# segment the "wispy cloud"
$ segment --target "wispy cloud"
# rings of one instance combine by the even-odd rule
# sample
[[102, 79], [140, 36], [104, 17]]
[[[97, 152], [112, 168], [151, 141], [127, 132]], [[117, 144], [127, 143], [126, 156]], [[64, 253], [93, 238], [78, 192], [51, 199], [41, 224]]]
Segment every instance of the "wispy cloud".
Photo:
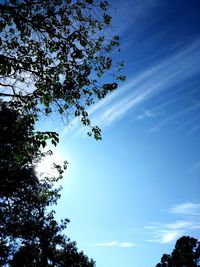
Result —
[[137, 245], [131, 242], [124, 242], [110, 241], [106, 241], [108, 242], [97, 243], [93, 244], [93, 246], [100, 247], [118, 247], [127, 248], [131, 248], [136, 246]]
[[[148, 118], [155, 118], [160, 115], [162, 115], [165, 113], [166, 113], [165, 107], [169, 106], [171, 104], [180, 100], [184, 99], [184, 97], [188, 97], [189, 93], [182, 93], [180, 88], [177, 89], [172, 91], [167, 92], [167, 94], [160, 95], [162, 96], [156, 101], [160, 103], [155, 105], [154, 104], [153, 108], [148, 109], [144, 111], [136, 117], [136, 120], [140, 120]], [[178, 96], [174, 97], [174, 94], [179, 94]]]
[[136, 117], [136, 120], [142, 120], [148, 118], [152, 118], [156, 117], [161, 113], [158, 113], [153, 110], [144, 110], [146, 111], [142, 111], [144, 112], [142, 113]]
[[200, 231], [200, 217], [199, 219], [200, 211], [200, 203], [196, 203], [186, 202], [188, 203], [184, 203], [177, 205], [176, 205], [167, 210], [169, 214], [168, 213], [169, 216], [173, 214], [174, 215], [181, 216], [181, 220], [176, 220], [169, 223], [163, 223], [157, 222], [149, 223], [145, 228], [146, 231], [150, 232], [150, 233], [152, 237], [147, 240], [147, 241], [152, 242], [156, 242], [162, 244], [170, 243], [183, 235], [189, 235], [194, 232], [199, 231]]
[[[198, 40], [171, 56], [160, 61], [160, 62], [138, 74], [129, 79], [120, 87], [114, 92], [101, 101], [98, 102], [90, 108], [88, 110], [89, 115], [93, 124], [101, 127], [102, 128], [110, 125], [125, 116], [130, 111], [142, 106], [146, 102], [164, 92], [166, 92], [174, 86], [186, 80], [199, 72], [200, 66], [199, 56], [200, 42], [200, 38]], [[74, 131], [79, 131], [76, 122]], [[168, 121], [174, 118], [166, 118]], [[163, 121], [161, 127], [167, 121]], [[171, 96], [173, 100], [173, 93]]]
[[169, 209], [170, 212], [176, 214], [191, 215], [196, 216], [200, 215], [200, 203], [194, 203], [189, 202], [185, 203], [182, 204], [178, 205], [177, 205]]
[[[199, 111], [196, 115], [192, 116], [192, 117], [191, 119], [186, 121], [183, 125], [180, 126], [181, 129], [188, 128], [190, 128], [190, 131], [187, 131], [186, 134], [187, 136], [191, 130], [191, 127], [189, 126], [196, 125], [196, 122], [198, 122], [200, 118], [200, 116]], [[193, 127], [192, 128], [193, 130]]]
[[90, 115], [93, 115], [93, 121], [94, 121], [103, 126], [108, 125], [125, 115], [129, 110], [135, 107], [140, 105], [151, 98], [179, 83], [190, 77], [198, 72], [199, 70], [200, 63], [198, 59], [198, 55], [200, 46], [200, 39], [186, 48], [173, 55], [169, 58], [146, 70], [145, 71], [129, 80], [124, 86], [120, 88], [106, 99], [101, 102], [96, 104], [91, 110], [89, 110]]
[[[153, 238], [146, 240], [149, 242], [154, 242], [158, 243], [163, 244], [169, 243], [175, 240], [182, 235], [183, 235], [183, 232], [179, 230], [171, 230], [167, 229], [163, 229], [161, 230], [157, 230], [156, 233], [155, 233]], [[165, 228], [161, 225], [160, 227], [161, 227]]]
[[156, 131], [168, 123], [175, 120], [176, 119], [184, 115], [200, 108], [200, 104], [194, 104], [196, 105], [189, 106], [189, 107], [184, 109], [169, 116], [162, 120], [156, 125], [152, 128], [151, 127], [150, 131]]
[[[152, 10], [159, 5], [160, 7], [164, 6], [165, 1], [164, 0], [159, 2], [159, 3], [155, 0], [151, 0], [147, 1], [143, 0], [134, 0], [134, 9], [132, 8], [133, 2], [133, 0], [129, 0], [125, 2], [123, 1], [119, 1], [116, 14], [115, 13], [114, 20], [114, 25], [118, 25], [115, 29], [117, 33], [121, 36], [124, 33], [129, 29], [131, 28], [132, 32], [135, 34], [137, 33], [137, 29], [141, 31], [141, 27], [144, 23], [144, 20], [148, 19], [151, 14], [151, 10]], [[151, 20], [156, 19], [155, 16], [153, 19], [151, 16]], [[141, 19], [143, 22], [143, 24], [141, 24]], [[120, 23], [117, 21], [120, 20]]]

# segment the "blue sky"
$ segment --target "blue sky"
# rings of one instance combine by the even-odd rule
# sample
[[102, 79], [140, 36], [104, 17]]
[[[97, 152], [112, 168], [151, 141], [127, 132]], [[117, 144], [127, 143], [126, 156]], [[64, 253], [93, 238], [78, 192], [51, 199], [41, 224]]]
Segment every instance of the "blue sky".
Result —
[[90, 117], [94, 123], [99, 125], [103, 132], [103, 140], [98, 142], [86, 136], [85, 132], [75, 121], [71, 122], [71, 127], [65, 127], [60, 120], [41, 120], [42, 128], [49, 127], [59, 131], [61, 138], [60, 143], [55, 152], [58, 159], [68, 159], [69, 165], [62, 183], [63, 187], [62, 196], [56, 209], [58, 218], [68, 217], [71, 221], [66, 232], [72, 240], [76, 240], [79, 248], [96, 261], [98, 267], [154, 267], [164, 253], [172, 252], [176, 239], [183, 235], [190, 235], [200, 239], [200, 200], [199, 196], [200, 180], [200, 61], [200, 2], [196, 0], [187, 1], [131, 0], [124, 2], [120, 0], [112, 1], [113, 23], [112, 33], [121, 35], [121, 44], [122, 50], [120, 57], [126, 64], [124, 71], [127, 77], [126, 81], [120, 85], [118, 90], [93, 106], [89, 110]]

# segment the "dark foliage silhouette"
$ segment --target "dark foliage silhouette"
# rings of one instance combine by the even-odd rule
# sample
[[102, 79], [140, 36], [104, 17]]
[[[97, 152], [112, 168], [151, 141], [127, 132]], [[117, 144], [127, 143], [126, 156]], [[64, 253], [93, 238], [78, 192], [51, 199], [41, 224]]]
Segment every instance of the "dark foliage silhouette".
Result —
[[[104, 98], [107, 94], [118, 87], [113, 78], [124, 80], [124, 75], [114, 75], [114, 70], [118, 66], [119, 71], [123, 65], [122, 61], [115, 64], [110, 56], [119, 44], [119, 37], [108, 34], [105, 35], [105, 29], [110, 25], [111, 17], [108, 12], [109, 6], [108, 1], [91, 0], [93, 1], [83, 0], [45, 0], [41, 1], [35, 0], [9, 0], [0, 2], [0, 97], [8, 97], [22, 102], [25, 109], [33, 111], [37, 114], [41, 111], [48, 114], [55, 110], [69, 118], [70, 115], [79, 117], [83, 125], [91, 127], [86, 108], [95, 102], [96, 100]], [[96, 139], [101, 139], [100, 130], [98, 127], [92, 127], [89, 135], [93, 134]], [[105, 76], [103, 83], [100, 83], [100, 77]]]
[[164, 254], [161, 259], [161, 262], [156, 265], [156, 267], [196, 267], [200, 266], [200, 242], [196, 239], [192, 237], [186, 236], [184, 236], [179, 239], [178, 239], [176, 243], [175, 248], [171, 254], [172, 255]]
[[92, 126], [88, 116], [87, 108], [98, 100], [102, 99], [110, 92], [117, 88], [116, 80], [125, 80], [124, 76], [119, 74], [124, 62], [113, 61], [112, 52], [119, 50], [119, 36], [112, 36], [105, 31], [110, 24], [109, 5], [107, 1], [93, 0], [9, 0], [0, 2], [0, 141], [0, 266], [23, 267], [45, 267], [49, 266], [92, 267], [96, 264], [76, 248], [76, 244], [63, 234], [69, 221], [65, 219], [59, 223], [55, 220], [53, 207], [59, 198], [61, 188], [56, 188], [56, 182], [62, 177], [68, 163], [64, 162], [63, 166], [55, 165], [57, 176], [47, 177], [39, 177], [35, 170], [37, 165], [50, 151], [44, 153], [42, 149], [46, 147], [49, 140], [55, 146], [59, 141], [59, 135], [54, 132], [39, 132], [34, 129], [36, 121], [39, 120], [41, 114], [47, 115], [56, 112], [68, 120], [76, 116], [84, 125], [90, 128], [88, 135], [93, 135], [96, 140], [101, 139], [101, 131], [98, 126]]
[[46, 154], [41, 152], [41, 146], [44, 146], [44, 138], [57, 138], [51, 132], [34, 132], [34, 121], [29, 114], [23, 114], [22, 110], [16, 108], [16, 104], [5, 102], [1, 102], [0, 109], [0, 175], [1, 179], [0, 190], [0, 266], [22, 266], [26, 267], [31, 266], [43, 267], [50, 266], [86, 266], [90, 267], [94, 266], [93, 260], [89, 260], [82, 252], [77, 252], [76, 243], [70, 241], [62, 232], [67, 227], [68, 220], [64, 220], [59, 224], [54, 217], [54, 210], [50, 210], [50, 206], [57, 203], [59, 196], [60, 188], [55, 188], [55, 182], [62, 178], [63, 171], [66, 167], [66, 162], [63, 166], [56, 166], [58, 173], [57, 177], [46, 177], [42, 178], [38, 177], [35, 168], [35, 164], [43, 158]]

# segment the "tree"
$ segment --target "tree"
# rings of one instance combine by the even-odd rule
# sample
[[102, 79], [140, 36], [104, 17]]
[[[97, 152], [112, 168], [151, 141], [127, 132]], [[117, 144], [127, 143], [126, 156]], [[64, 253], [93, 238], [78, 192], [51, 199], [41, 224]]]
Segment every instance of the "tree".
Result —
[[156, 265], [156, 267], [196, 267], [200, 266], [200, 242], [196, 239], [192, 237], [186, 236], [184, 236], [177, 240], [177, 241], [174, 249], [171, 255], [164, 254], [161, 259], [161, 262]]
[[[107, 94], [117, 88], [117, 84], [113, 80], [114, 75], [112, 70], [114, 66], [111, 56], [111, 52], [119, 45], [119, 36], [110, 37], [109, 34], [105, 34], [105, 29], [110, 25], [111, 17], [108, 13], [109, 5], [107, 1], [91, 0], [45, 0], [41, 1], [35, 0], [9, 0], [0, 2], [0, 97], [8, 97], [12, 100], [17, 100], [23, 103], [23, 108], [37, 114], [41, 111], [49, 115], [55, 108], [61, 114], [65, 114], [68, 118], [70, 114], [79, 117], [82, 123], [86, 126], [91, 126], [86, 108], [95, 102], [96, 100], [104, 98]], [[97, 126], [92, 128], [90, 135], [93, 133], [96, 139], [101, 139], [100, 130]], [[103, 84], [99, 83], [99, 78], [104, 75], [105, 79]], [[124, 63], [120, 62], [117, 64], [120, 70]], [[120, 75], [116, 78], [124, 81], [124, 76]]]
[[60, 188], [55, 188], [55, 182], [62, 178], [63, 170], [66, 166], [66, 163], [63, 167], [56, 165], [58, 177], [48, 177], [40, 178], [35, 171], [35, 165], [46, 154], [41, 152], [41, 146], [45, 146], [48, 137], [56, 142], [57, 136], [48, 132], [34, 132], [34, 119], [32, 119], [31, 114], [24, 114], [22, 109], [17, 109], [16, 104], [5, 102], [7, 103], [0, 103], [0, 130], [1, 134], [0, 139], [0, 177], [1, 177], [0, 190], [0, 265], [14, 267], [20, 266], [27, 267], [69, 266], [86, 267], [94, 267], [94, 261], [89, 259], [81, 252], [77, 252], [76, 243], [70, 241], [62, 232], [68, 224], [69, 220], [64, 220], [59, 223], [54, 218], [54, 211], [49, 208], [54, 204], [56, 204], [59, 197]]
[[[55, 146], [59, 140], [58, 134], [53, 132], [35, 132], [34, 126], [41, 113], [48, 115], [55, 110], [68, 119], [71, 115], [79, 118], [83, 124], [91, 128], [89, 135], [93, 134], [96, 139], [101, 139], [100, 129], [96, 126], [92, 126], [88, 117], [87, 107], [117, 88], [113, 78], [124, 80], [124, 75], [115, 76], [112, 69], [116, 67], [110, 54], [119, 46], [119, 37], [105, 34], [106, 28], [110, 25], [111, 17], [108, 12], [109, 6], [108, 1], [92, 0], [6, 0], [0, 2], [0, 146], [0, 174], [1, 178], [0, 191], [0, 265], [13, 267], [20, 266], [42, 267], [55, 266], [93, 267], [95, 263], [82, 253], [78, 251], [75, 243], [71, 241], [61, 232], [67, 227], [68, 219], [58, 223], [55, 219], [51, 205], [56, 204], [60, 194], [60, 189], [54, 186], [55, 182], [61, 178], [65, 167], [54, 165], [58, 172], [58, 177], [46, 177], [41, 179], [35, 171], [35, 165], [45, 154], [40, 149], [46, 146], [49, 139]], [[123, 62], [116, 62], [119, 72], [123, 66]], [[104, 83], [100, 82], [100, 77], [104, 77]]]

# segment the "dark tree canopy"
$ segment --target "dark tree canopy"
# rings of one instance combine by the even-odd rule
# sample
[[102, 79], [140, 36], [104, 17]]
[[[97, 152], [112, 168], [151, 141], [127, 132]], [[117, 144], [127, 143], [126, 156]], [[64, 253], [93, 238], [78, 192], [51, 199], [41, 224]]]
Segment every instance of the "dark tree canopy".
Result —
[[94, 261], [89, 259], [83, 253], [78, 251], [75, 243], [70, 241], [62, 232], [67, 227], [68, 220], [64, 220], [59, 224], [54, 217], [54, 211], [50, 209], [52, 205], [56, 204], [60, 194], [60, 188], [55, 188], [55, 182], [61, 178], [66, 165], [62, 166], [57, 166], [58, 173], [57, 177], [49, 177], [39, 178], [35, 170], [35, 164], [43, 158], [46, 153], [41, 152], [41, 147], [46, 145], [45, 140], [49, 138], [56, 142], [57, 138], [55, 134], [48, 132], [34, 132], [34, 120], [30, 114], [24, 114], [22, 109], [16, 109], [16, 105], [7, 102], [5, 103], [0, 102], [0, 176], [1, 180], [0, 187], [0, 266], [23, 267], [45, 267], [49, 266], [90, 267], [94, 267]]
[[172, 255], [164, 254], [163, 255], [161, 259], [161, 262], [156, 265], [156, 267], [196, 267], [200, 266], [200, 242], [196, 239], [192, 237], [186, 236], [184, 236], [179, 239], [178, 239], [176, 243], [175, 248], [171, 254]]
[[[37, 113], [42, 111], [48, 114], [56, 109], [62, 114], [75, 116], [79, 117], [83, 124], [91, 127], [86, 108], [92, 104], [97, 100], [105, 97], [107, 93], [117, 88], [117, 84], [113, 81], [114, 73], [113, 68], [121, 68], [123, 63], [116, 62], [114, 67], [111, 56], [111, 52], [119, 45], [119, 37], [105, 34], [105, 29], [110, 25], [111, 17], [108, 13], [109, 5], [107, 1], [91, 0], [7, 0], [0, 2], [0, 97], [9, 97], [13, 100], [17, 100], [22, 102], [27, 110], [33, 110]], [[93, 133], [96, 139], [100, 139], [100, 129], [97, 127], [93, 127], [91, 133]], [[99, 78], [105, 76], [104, 83], [100, 83]], [[120, 75], [114, 78], [123, 80], [124, 76]]]
[[[42, 148], [46, 147], [48, 139], [55, 145], [59, 142], [58, 134], [54, 132], [43, 132], [35, 131], [34, 126], [41, 113], [48, 115], [55, 111], [59, 113], [68, 119], [72, 116], [78, 117], [83, 124], [90, 127], [89, 135], [93, 135], [97, 140], [102, 138], [99, 126], [92, 126], [88, 117], [87, 109], [90, 105], [103, 98], [118, 87], [114, 80], [124, 80], [124, 76], [118, 74], [123, 66], [123, 62], [115, 62], [111, 56], [113, 51], [118, 50], [119, 42], [119, 36], [110, 36], [106, 30], [110, 24], [109, 5], [107, 1], [97, 0], [1, 0], [0, 5], [0, 144], [0, 266], [8, 267], [63, 267], [94, 267], [95, 263], [82, 252], [78, 251], [76, 244], [64, 235], [62, 231], [66, 228], [69, 221], [65, 219], [59, 223], [55, 220], [55, 212], [52, 208], [60, 197], [60, 188], [56, 188], [55, 183], [62, 178], [66, 163], [62, 166], [54, 165], [58, 173], [57, 177], [39, 177], [35, 170], [36, 165], [47, 153], [42, 152]], [[117, 74], [113, 71], [117, 70]]]

